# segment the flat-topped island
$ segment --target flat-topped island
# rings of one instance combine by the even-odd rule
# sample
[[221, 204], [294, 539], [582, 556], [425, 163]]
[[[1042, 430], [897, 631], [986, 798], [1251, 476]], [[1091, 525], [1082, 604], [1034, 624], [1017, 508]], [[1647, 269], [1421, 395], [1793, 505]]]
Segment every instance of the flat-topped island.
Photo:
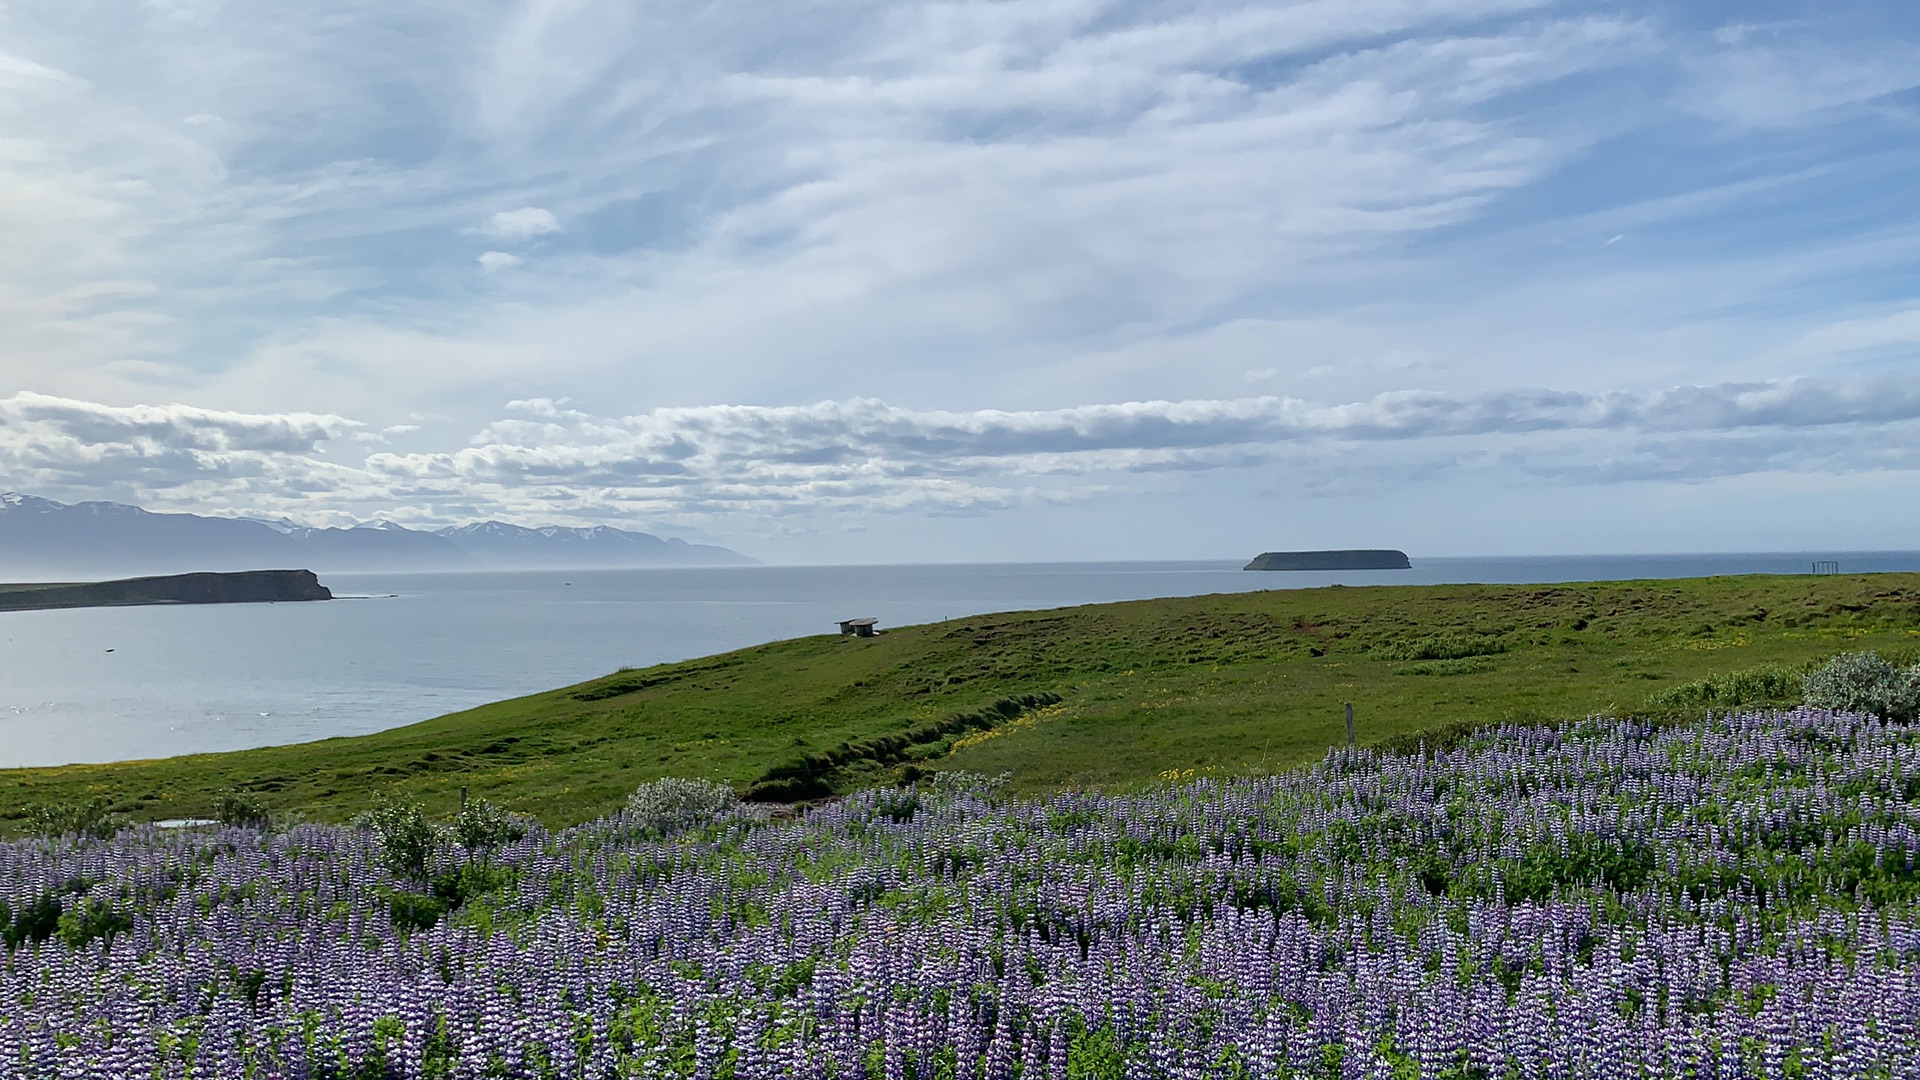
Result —
[[1315, 551], [1269, 552], [1257, 556], [1243, 569], [1257, 570], [1336, 571], [1345, 570], [1409, 569], [1411, 565], [1407, 555], [1402, 551], [1391, 549], [1348, 549]]

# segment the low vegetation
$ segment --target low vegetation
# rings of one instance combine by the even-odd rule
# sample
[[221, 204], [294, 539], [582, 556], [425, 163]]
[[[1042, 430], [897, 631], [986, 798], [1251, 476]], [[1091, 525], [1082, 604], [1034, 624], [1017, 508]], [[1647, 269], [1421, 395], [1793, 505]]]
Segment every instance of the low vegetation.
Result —
[[[792, 1077], [951, 1080], [967, 1077], [1530, 1080], [1667, 1076], [1885, 1078], [1920, 1056], [1920, 609], [1916, 581], [1883, 577], [1850, 585], [1770, 579], [1493, 590], [1329, 590], [1018, 613], [898, 631], [874, 642], [806, 640], [636, 672], [368, 738], [176, 761], [3, 774], [55, 794], [25, 808], [0, 852], [0, 1063], [23, 1080], [83, 1075], [382, 1077]], [[296, 755], [339, 770], [355, 749], [384, 762], [403, 747], [434, 767], [392, 777], [384, 764], [302, 810], [258, 770]], [[659, 730], [701, 729], [694, 778], [651, 772], [610, 800], [564, 781], [609, 782], [605, 754], [643, 754]], [[188, 794], [116, 800], [112, 785], [181, 778], [195, 761], [209, 768]], [[1333, 736], [1342, 700], [1361, 705], [1368, 747], [1301, 750]], [[476, 762], [495, 741], [558, 752], [571, 738], [580, 761]], [[186, 830], [134, 825], [129, 815], [162, 809], [214, 819]], [[740, 796], [840, 794], [792, 814]], [[506, 810], [496, 791], [543, 808], [549, 823]], [[579, 825], [551, 825], [591, 803], [601, 813]], [[354, 809], [345, 827], [301, 820]]]
[[[1723, 714], [1677, 726], [1616, 719], [1482, 730], [1442, 754], [1339, 749], [1282, 776], [1183, 780], [1124, 794], [1078, 790], [1025, 798], [982, 776], [946, 771], [920, 788], [871, 788], [781, 822], [750, 811], [725, 784], [656, 781], [610, 816], [555, 833], [534, 824], [471, 846], [412, 804], [384, 804], [353, 827], [153, 829], [0, 844], [0, 1072], [24, 1080], [86, 1076], [382, 1078], [956, 1080], [962, 1077], [1289, 1080], [1595, 1080], [1908, 1077], [1920, 1054], [1920, 735], [1906, 724], [1808, 710]], [[502, 820], [470, 800], [461, 820]]]
[[[821, 635], [633, 671], [362, 737], [156, 761], [0, 771], [0, 831], [19, 833], [62, 806], [105, 817], [246, 819], [261, 812], [343, 823], [385, 798], [422, 804], [432, 817], [451, 817], [463, 790], [556, 827], [615, 812], [642, 783], [676, 775], [724, 783], [750, 799], [794, 802], [956, 770], [1011, 775], [1011, 790], [1032, 793], [1081, 786], [1123, 792], [1168, 776], [1261, 774], [1315, 760], [1346, 739], [1342, 703], [1355, 704], [1359, 742], [1387, 748], [1454, 743], [1480, 725], [1633, 714], [1672, 723], [1721, 709], [1797, 704], [1801, 677], [1837, 654], [1875, 651], [1897, 677], [1920, 658], [1920, 574], [1843, 576], [1772, 576], [1553, 585], [1330, 588], [1220, 595], [979, 616], [889, 630], [870, 640]], [[1898, 678], [1884, 686], [1886, 708], [1902, 708]]]

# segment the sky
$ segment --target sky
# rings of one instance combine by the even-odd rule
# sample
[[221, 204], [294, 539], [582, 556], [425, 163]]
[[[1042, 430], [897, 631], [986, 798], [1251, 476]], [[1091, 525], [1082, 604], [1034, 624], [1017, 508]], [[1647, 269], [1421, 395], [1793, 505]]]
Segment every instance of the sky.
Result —
[[312, 522], [606, 524], [726, 545], [775, 563], [1237, 558], [1276, 549], [1364, 546], [1449, 555], [1920, 549], [1920, 95], [1920, 8], [1910, 3], [1275, 0], [746, 3], [739, 0], [347, 0], [296, 6], [204, 0], [0, 0], [0, 486], [44, 497]]

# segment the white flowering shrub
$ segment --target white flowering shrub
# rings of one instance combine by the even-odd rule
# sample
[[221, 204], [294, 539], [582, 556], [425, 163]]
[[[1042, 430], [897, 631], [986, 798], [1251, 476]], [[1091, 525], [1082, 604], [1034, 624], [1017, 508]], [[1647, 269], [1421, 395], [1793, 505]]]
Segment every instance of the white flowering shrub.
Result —
[[962, 770], [939, 771], [933, 774], [930, 786], [934, 795], [949, 798], [968, 796], [984, 801], [992, 801], [1003, 793], [1013, 776], [1009, 771], [993, 776]]
[[731, 785], [712, 781], [669, 777], [641, 784], [629, 797], [627, 804], [627, 819], [639, 832], [658, 837], [664, 837], [735, 816], [742, 811], [742, 805]]
[[1876, 653], [1869, 651], [1838, 655], [1804, 679], [1803, 688], [1805, 705], [1814, 708], [1873, 714], [1889, 720], [1910, 721], [1920, 718], [1920, 664], [1903, 671]]

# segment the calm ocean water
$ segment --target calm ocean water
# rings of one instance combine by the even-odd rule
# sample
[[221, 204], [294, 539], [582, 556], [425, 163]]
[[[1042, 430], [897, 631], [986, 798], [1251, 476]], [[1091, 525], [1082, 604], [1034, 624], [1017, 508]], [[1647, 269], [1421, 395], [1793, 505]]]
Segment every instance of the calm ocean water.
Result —
[[1570, 581], [1740, 573], [1808, 573], [1812, 559], [1837, 559], [1843, 572], [1920, 570], [1920, 552], [1417, 559], [1411, 571], [1348, 573], [1252, 573], [1226, 562], [848, 567], [779, 567], [447, 574], [327, 574], [322, 578], [338, 595], [366, 597], [329, 603], [160, 607], [0, 613], [0, 767], [130, 759], [278, 744], [381, 730], [500, 699], [565, 685], [631, 665], [642, 666], [807, 634], [833, 632], [838, 619], [875, 615], [883, 628], [980, 613], [1142, 598], [1343, 584]]

